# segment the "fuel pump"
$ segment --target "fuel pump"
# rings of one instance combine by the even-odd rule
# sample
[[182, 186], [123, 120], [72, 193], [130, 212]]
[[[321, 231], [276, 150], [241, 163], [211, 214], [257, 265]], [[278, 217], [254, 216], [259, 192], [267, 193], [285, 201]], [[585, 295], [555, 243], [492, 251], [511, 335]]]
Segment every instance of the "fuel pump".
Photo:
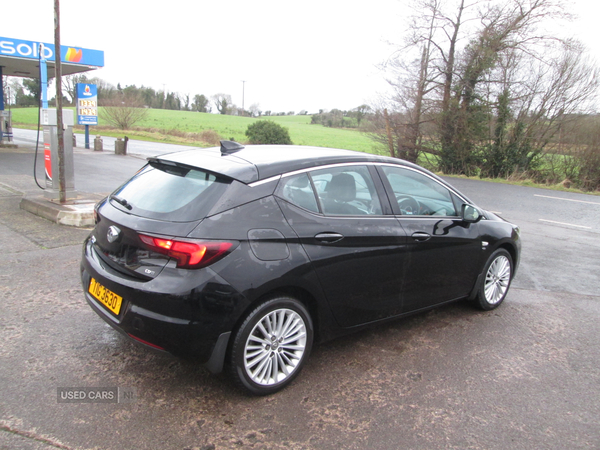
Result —
[[12, 127], [11, 111], [1, 110], [0, 113], [0, 143], [5, 141], [10, 142], [13, 140]]
[[[44, 196], [49, 199], [59, 199], [58, 158], [57, 109], [42, 109], [41, 114], [40, 121], [43, 126], [44, 156], [46, 183], [46, 187], [44, 191]], [[66, 199], [73, 199], [78, 196], [74, 188], [73, 140], [73, 131], [74, 119], [72, 110], [63, 109], [64, 157], [65, 189]]]

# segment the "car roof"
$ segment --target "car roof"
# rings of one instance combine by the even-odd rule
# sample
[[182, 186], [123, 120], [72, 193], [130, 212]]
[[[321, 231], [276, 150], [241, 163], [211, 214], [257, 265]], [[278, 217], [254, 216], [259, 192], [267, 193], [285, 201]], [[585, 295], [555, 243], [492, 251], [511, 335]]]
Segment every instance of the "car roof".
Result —
[[399, 165], [419, 167], [408, 162], [398, 159], [348, 150], [319, 147], [288, 145], [249, 145], [230, 153], [224, 153], [221, 148], [216, 147], [212, 148], [190, 150], [162, 155], [148, 160], [166, 163], [169, 162], [190, 167], [202, 169], [232, 178], [247, 184], [266, 179], [289, 172], [312, 168], [324, 165], [340, 163], [367, 162], [384, 162]]

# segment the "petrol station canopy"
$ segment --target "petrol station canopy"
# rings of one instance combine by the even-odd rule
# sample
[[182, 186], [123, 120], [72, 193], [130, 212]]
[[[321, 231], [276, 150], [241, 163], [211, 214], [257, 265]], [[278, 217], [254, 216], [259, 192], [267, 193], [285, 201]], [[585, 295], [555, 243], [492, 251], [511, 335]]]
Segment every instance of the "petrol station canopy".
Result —
[[[55, 78], [55, 48], [54, 44], [0, 37], [0, 71], [1, 75], [34, 78], [40, 78], [40, 58], [46, 59], [48, 78]], [[97, 69], [104, 66], [104, 51], [86, 49], [79, 47], [61, 45], [61, 75], [71, 75]]]

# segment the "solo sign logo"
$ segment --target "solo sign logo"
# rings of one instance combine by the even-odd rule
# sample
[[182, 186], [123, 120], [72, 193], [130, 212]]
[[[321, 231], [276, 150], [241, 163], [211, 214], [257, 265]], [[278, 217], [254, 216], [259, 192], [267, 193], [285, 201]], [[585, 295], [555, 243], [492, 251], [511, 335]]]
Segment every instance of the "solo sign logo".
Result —
[[[43, 43], [0, 37], [0, 56], [8, 56], [20, 58], [33, 59], [43, 58], [49, 61], [55, 61], [54, 48], [54, 44]], [[81, 64], [100, 67], [104, 67], [104, 52], [102, 51], [65, 46], [61, 46], [61, 61], [68, 63]]]
[[[5, 38], [0, 38], [0, 54], [8, 56], [12, 56], [37, 59], [40, 57], [39, 53], [40, 43], [15, 40], [9, 40]], [[49, 44], [43, 44], [41, 58], [49, 60], [54, 60], [54, 53]]]
[[82, 49], [68, 48], [65, 59], [67, 60], [65, 61], [73, 62], [77, 63], [81, 61], [83, 54]]

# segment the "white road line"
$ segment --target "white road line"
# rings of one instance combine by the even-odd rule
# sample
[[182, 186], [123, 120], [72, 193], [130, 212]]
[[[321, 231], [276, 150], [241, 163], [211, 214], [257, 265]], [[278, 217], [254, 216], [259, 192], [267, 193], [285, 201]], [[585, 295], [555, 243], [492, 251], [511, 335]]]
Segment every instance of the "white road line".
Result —
[[555, 224], [569, 226], [587, 229], [592, 229], [592, 227], [578, 225], [567, 223], [552, 221], [551, 220], [539, 219], [540, 221]]
[[578, 200], [564, 198], [548, 196], [542, 195], [534, 194], [535, 197], [539, 197], [553, 199], [568, 201], [581, 203], [588, 204], [596, 205], [600, 206], [600, 202], [593, 202]]

